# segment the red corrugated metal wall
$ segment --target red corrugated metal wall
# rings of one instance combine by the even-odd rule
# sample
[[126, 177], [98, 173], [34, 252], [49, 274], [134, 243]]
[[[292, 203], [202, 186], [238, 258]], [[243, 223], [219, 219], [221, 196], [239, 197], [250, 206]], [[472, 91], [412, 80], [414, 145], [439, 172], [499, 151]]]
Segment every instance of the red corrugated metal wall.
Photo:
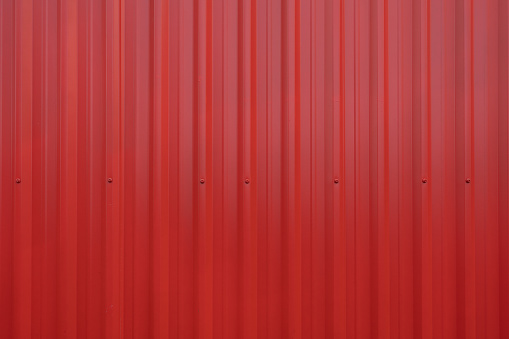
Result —
[[298, 338], [509, 338], [509, 273], [508, 4], [506, 0], [149, 0], [0, 0], [0, 160], [0, 338]]

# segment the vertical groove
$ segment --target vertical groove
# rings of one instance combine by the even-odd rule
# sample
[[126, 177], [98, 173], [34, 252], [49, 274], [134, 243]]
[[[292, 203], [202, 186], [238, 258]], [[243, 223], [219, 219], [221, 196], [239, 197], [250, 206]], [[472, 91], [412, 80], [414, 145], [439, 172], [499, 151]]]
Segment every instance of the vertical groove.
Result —
[[294, 188], [295, 196], [295, 258], [294, 256], [295, 264], [295, 295], [291, 297], [295, 302], [295, 317], [293, 327], [293, 332], [296, 339], [302, 339], [302, 245], [302, 224], [301, 201], [301, 195], [302, 189], [301, 184], [302, 180], [301, 169], [301, 137], [302, 133], [301, 120], [301, 92], [301, 33], [300, 29], [301, 25], [301, 0], [295, 0], [295, 71], [295, 133], [294, 141], [295, 151], [295, 190]]

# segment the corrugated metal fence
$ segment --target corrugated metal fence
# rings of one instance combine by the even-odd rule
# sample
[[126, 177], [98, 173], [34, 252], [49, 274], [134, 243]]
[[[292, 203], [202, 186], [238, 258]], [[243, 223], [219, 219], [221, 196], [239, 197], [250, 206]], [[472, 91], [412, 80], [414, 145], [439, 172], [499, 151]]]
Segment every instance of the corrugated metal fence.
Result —
[[323, 338], [509, 338], [509, 330], [508, 5], [506, 0], [106, 0], [0, 0], [0, 162], [0, 338]]

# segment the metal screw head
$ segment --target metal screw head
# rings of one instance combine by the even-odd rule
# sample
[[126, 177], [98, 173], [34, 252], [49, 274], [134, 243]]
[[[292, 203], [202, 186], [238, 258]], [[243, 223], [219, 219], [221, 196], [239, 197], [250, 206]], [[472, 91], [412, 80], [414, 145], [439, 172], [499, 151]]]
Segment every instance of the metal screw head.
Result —
[[335, 178], [337, 179], [334, 179], [334, 183], [337, 184], [339, 183], [339, 179]]
[[205, 182], [205, 179], [201, 178], [199, 182], [202, 184], [206, 183]]
[[19, 184], [20, 182], [21, 184], [21, 179], [20, 178], [16, 178], [15, 182]]
[[108, 178], [107, 181], [108, 183], [112, 183], [113, 181], [113, 179], [112, 178]]
[[245, 180], [246, 185], [247, 184], [251, 183], [250, 182], [250, 181], [247, 177]]
[[466, 178], [465, 182], [466, 180], [466, 183], [470, 183], [471, 181], [471, 179], [470, 178]]
[[422, 178], [422, 183], [427, 183], [428, 181], [428, 179], [426, 178]]

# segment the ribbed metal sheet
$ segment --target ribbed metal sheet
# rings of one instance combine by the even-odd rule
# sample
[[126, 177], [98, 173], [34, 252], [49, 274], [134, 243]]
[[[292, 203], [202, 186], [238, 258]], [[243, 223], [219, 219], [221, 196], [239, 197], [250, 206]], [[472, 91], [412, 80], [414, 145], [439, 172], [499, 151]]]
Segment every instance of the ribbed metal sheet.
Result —
[[508, 3], [504, 0], [139, 0], [0, 0], [0, 338], [445, 338], [509, 338], [509, 234]]

